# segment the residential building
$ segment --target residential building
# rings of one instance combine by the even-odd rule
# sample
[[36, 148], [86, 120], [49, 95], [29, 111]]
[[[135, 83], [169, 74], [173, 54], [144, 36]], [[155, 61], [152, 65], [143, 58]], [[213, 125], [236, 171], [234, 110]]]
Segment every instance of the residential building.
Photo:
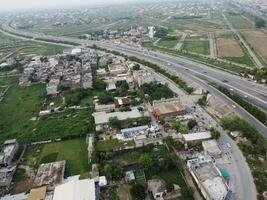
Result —
[[158, 179], [151, 179], [153, 180], [148, 180], [147, 185], [148, 183], [148, 191], [152, 192], [153, 196], [155, 200], [164, 200], [164, 195], [165, 195], [167, 191], [166, 188], [166, 184], [164, 180]]
[[153, 39], [154, 37], [155, 31], [155, 27], [153, 26], [149, 26], [148, 29], [149, 30], [148, 35], [150, 39]]
[[34, 189], [35, 187], [48, 186], [53, 186], [61, 184], [62, 182], [65, 170], [65, 160], [61, 161], [60, 161], [42, 164], [39, 167], [33, 184]]
[[217, 158], [221, 156], [222, 152], [220, 149], [216, 140], [204, 140], [206, 141], [202, 141], [202, 145], [205, 153], [213, 157]]
[[211, 139], [211, 133], [208, 131], [204, 131], [202, 132], [190, 133], [186, 134], [182, 134], [182, 138], [185, 143], [191, 142], [195, 142], [200, 141], [207, 140]]
[[116, 97], [114, 98], [115, 106], [118, 107], [125, 105], [130, 105], [130, 98], [128, 97]]
[[115, 104], [106, 104], [108, 105], [100, 104], [95, 104], [95, 111], [98, 112], [109, 112], [113, 110], [115, 110]]
[[186, 108], [180, 104], [180, 102], [178, 98], [172, 98], [170, 99], [166, 99], [157, 101], [153, 101], [153, 103], [152, 112], [156, 119], [160, 120], [161, 118], [170, 117], [181, 115], [183, 115], [187, 113]]
[[109, 119], [113, 117], [117, 117], [120, 121], [125, 120], [129, 118], [133, 119], [138, 118], [145, 116], [149, 116], [149, 113], [146, 111], [142, 111], [142, 112], [137, 109], [137, 107], [133, 107], [132, 109], [131, 107], [131, 111], [119, 112], [113, 112], [109, 113], [103, 112], [96, 112], [92, 114], [94, 118], [96, 126], [96, 129], [99, 131], [106, 127], [108, 127], [107, 124], [108, 126]]
[[207, 155], [208, 156], [200, 156], [199, 158], [190, 160], [187, 161], [187, 165], [191, 174], [198, 186], [204, 198], [208, 200], [224, 200], [227, 195], [229, 191], [229, 188], [227, 184], [221, 175], [220, 171], [215, 165], [212, 161], [211, 157]]
[[152, 73], [144, 69], [140, 69], [142, 70], [137, 70], [133, 71], [133, 77], [135, 82], [139, 87], [146, 83], [148, 83], [155, 82], [155, 78]]
[[0, 153], [0, 165], [5, 166], [7, 166], [11, 164], [13, 159], [15, 155], [18, 150], [19, 146], [16, 140], [17, 139], [13, 139], [11, 140], [6, 140], [4, 143], [4, 147], [3, 147], [1, 152]]

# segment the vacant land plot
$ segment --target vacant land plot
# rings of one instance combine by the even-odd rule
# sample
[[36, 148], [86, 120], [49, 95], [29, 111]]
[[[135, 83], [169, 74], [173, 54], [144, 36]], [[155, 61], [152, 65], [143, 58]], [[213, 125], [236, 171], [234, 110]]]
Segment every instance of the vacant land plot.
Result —
[[267, 35], [264, 33], [260, 31], [245, 31], [243, 33], [247, 41], [253, 48], [260, 57], [267, 63]]
[[116, 139], [109, 139], [111, 140], [106, 140], [98, 141], [97, 144], [97, 150], [100, 151], [109, 151], [113, 149], [122, 148], [126, 147], [127, 146], [134, 146], [134, 141], [120, 142]]
[[4, 98], [0, 103], [0, 143], [7, 139], [16, 138], [21, 142], [26, 143], [43, 140], [61, 138], [66, 138], [79, 135], [83, 135], [91, 131], [93, 131], [94, 127], [93, 119], [91, 115], [93, 109], [73, 110], [66, 110], [62, 112], [39, 118], [37, 117], [39, 112], [42, 108], [46, 93], [44, 84], [38, 84], [25, 87], [18, 86], [18, 78], [12, 78], [0, 78], [0, 85], [11, 85]]
[[53, 143], [44, 145], [41, 152], [39, 156], [39, 161], [37, 166], [38, 166], [42, 163], [54, 162], [55, 161], [66, 160], [66, 166], [65, 175], [68, 176], [86, 173], [87, 172], [89, 171], [89, 166], [87, 158], [87, 146], [86, 144], [85, 139], [77, 139]]
[[184, 43], [183, 49], [189, 52], [192, 52], [200, 54], [208, 55], [210, 53], [209, 46], [209, 42], [205, 40], [206, 41], [199, 40], [201, 41], [194, 41], [186, 40]]
[[226, 16], [232, 25], [237, 29], [249, 29], [254, 28], [254, 25], [246, 19], [244, 18], [240, 15], [230, 14], [226, 14]]
[[238, 43], [235, 39], [231, 39], [219, 38], [217, 40], [217, 44], [218, 56], [221, 57], [242, 57], [244, 54], [241, 48]]
[[169, 48], [174, 48], [179, 41], [180, 37], [176, 37], [172, 39], [164, 39], [164, 38], [160, 40], [157, 44], [158, 45], [162, 47]]

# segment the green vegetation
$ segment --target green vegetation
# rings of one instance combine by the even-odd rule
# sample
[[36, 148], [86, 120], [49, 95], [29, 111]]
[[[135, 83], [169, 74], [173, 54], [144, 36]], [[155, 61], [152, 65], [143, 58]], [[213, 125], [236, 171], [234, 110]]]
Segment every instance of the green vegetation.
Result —
[[122, 167], [112, 164], [106, 164], [104, 167], [103, 171], [106, 177], [110, 180], [121, 180], [124, 175]]
[[222, 124], [224, 128], [229, 130], [232, 131], [238, 131], [242, 133], [242, 138], [238, 144], [243, 153], [244, 154], [252, 172], [254, 180], [258, 193], [261, 194], [266, 190], [267, 186], [267, 163], [265, 158], [266, 156], [267, 144], [267, 140], [263, 138], [263, 136], [257, 131], [255, 127], [254, 127], [244, 120], [240, 118], [236, 117], [234, 118], [226, 118], [222, 120]]
[[160, 38], [166, 37], [169, 31], [167, 30], [169, 29], [163, 28], [156, 28], [156, 30], [155, 37]]
[[26, 173], [26, 170], [24, 169], [19, 169], [21, 168], [17, 169], [13, 178], [12, 181], [15, 182], [23, 181], [29, 178]]
[[255, 19], [255, 27], [258, 28], [262, 28], [266, 27], [266, 21], [264, 19], [257, 17]]
[[232, 25], [237, 29], [249, 29], [253, 28], [254, 25], [247, 20], [248, 19], [243, 18], [241, 14], [229, 13], [225, 13], [226, 16]]
[[159, 100], [163, 98], [167, 98], [166, 99], [174, 97], [174, 95], [172, 91], [165, 85], [153, 83], [146, 83], [140, 87], [139, 92], [141, 97], [145, 99], [148, 99], [151, 103], [155, 100]]
[[212, 130], [211, 133], [212, 138], [217, 140], [218, 139], [220, 138], [221, 133], [220, 132], [216, 130]]
[[51, 139], [71, 137], [82, 135], [94, 130], [93, 120], [90, 114], [92, 113], [92, 109], [74, 110], [65, 110], [59, 113], [54, 113], [48, 116], [38, 118], [39, 111], [43, 109], [43, 104], [46, 94], [44, 84], [36, 84], [26, 87], [19, 86], [17, 82], [19, 80], [15, 77], [10, 77], [6, 78], [0, 78], [0, 85], [11, 85], [3, 100], [0, 103], [0, 119], [1, 117], [0, 126], [1, 142], [7, 139], [16, 138], [22, 143]]
[[191, 41], [187, 40], [184, 42], [183, 49], [187, 51], [196, 53], [201, 54], [208, 55], [210, 54], [209, 43], [208, 41]]
[[30, 138], [34, 128], [31, 119], [32, 118], [37, 116], [42, 106], [42, 101], [45, 95], [45, 85], [41, 84], [38, 84], [27, 87], [18, 86], [17, 78], [0, 78], [0, 82], [7, 82], [5, 83], [11, 86], [10, 87], [4, 99], [0, 103], [0, 133], [1, 137], [0, 141], [2, 142], [7, 139], [13, 138], [17, 138], [20, 142], [24, 142]]
[[38, 156], [38, 160], [39, 160], [36, 166], [37, 168], [41, 163], [45, 163], [57, 161], [66, 160], [66, 163], [65, 176], [70, 176], [85, 173], [89, 171], [89, 166], [87, 158], [87, 146], [85, 140], [85, 138], [81, 139], [67, 140], [66, 141], [58, 142], [47, 144], [44, 145], [39, 155]]
[[165, 47], [166, 48], [170, 48], [170, 49], [175, 47], [176, 45], [179, 41], [180, 37], [174, 36], [167, 36], [162, 38], [161, 38], [157, 44], [159, 46]]
[[266, 113], [261, 110], [257, 107], [251, 104], [238, 95], [231, 93], [230, 91], [223, 87], [219, 86], [217, 86], [217, 89], [221, 91], [223, 93], [229, 97], [241, 106], [256, 118], [260, 121], [265, 124], [267, 124], [267, 117]]
[[108, 140], [104, 140], [98, 141], [96, 147], [98, 151], [109, 151], [114, 149], [123, 148], [126, 146], [133, 146], [135, 145], [134, 141], [120, 142], [116, 139], [112, 139]]
[[132, 184], [132, 186], [130, 190], [132, 197], [133, 200], [138, 200], [145, 199], [146, 195], [146, 188], [143, 184], [137, 183], [136, 184]]

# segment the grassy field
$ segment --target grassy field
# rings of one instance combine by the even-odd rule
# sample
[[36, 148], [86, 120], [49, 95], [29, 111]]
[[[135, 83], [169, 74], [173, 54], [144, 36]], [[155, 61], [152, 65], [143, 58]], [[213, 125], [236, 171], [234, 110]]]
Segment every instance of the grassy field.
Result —
[[135, 144], [134, 141], [120, 142], [116, 139], [109, 139], [111, 140], [99, 141], [98, 140], [97, 145], [96, 147], [98, 151], [109, 151], [115, 148], [119, 148], [127, 146], [133, 146]]
[[173, 48], [174, 48], [179, 41], [179, 37], [177, 37], [173, 40], [166, 40], [162, 39], [156, 44], [159, 46], [172, 49]]
[[30, 119], [37, 116], [41, 107], [43, 99], [45, 95], [45, 85], [40, 84], [27, 87], [21, 87], [17, 85], [18, 78], [0, 78], [0, 84], [4, 82], [11, 85], [2, 102], [0, 102], [0, 136], [1, 134], [0, 141], [2, 142], [6, 139], [16, 138], [20, 141], [23, 141], [26, 135], [30, 136], [32, 132], [32, 125], [31, 127], [32, 122]]
[[209, 42], [207, 41], [191, 41], [187, 40], [184, 42], [183, 49], [187, 51], [196, 53], [201, 54], [208, 55], [210, 53], [209, 46]]
[[236, 29], [254, 29], [254, 24], [250, 23], [247, 19], [243, 18], [241, 15], [225, 14], [228, 19]]
[[35, 119], [42, 107], [46, 94], [45, 85], [41, 84], [38, 84], [26, 87], [22, 87], [17, 84], [18, 78], [0, 78], [0, 85], [11, 85], [11, 86], [3, 100], [0, 104], [0, 143], [7, 139], [16, 138], [21, 142], [26, 143], [36, 141], [66, 137], [78, 136], [82, 134], [85, 134], [94, 130], [93, 118], [91, 117], [92, 109], [74, 110], [66, 110], [66, 111]]
[[66, 163], [65, 176], [69, 176], [74, 175], [81, 174], [85, 173], [89, 171], [90, 165], [88, 164], [87, 155], [87, 146], [86, 144], [85, 139], [77, 139], [53, 143], [44, 145], [41, 152], [39, 156], [39, 160], [37, 166], [38, 166], [42, 163], [54, 162], [55, 161], [66, 160]]

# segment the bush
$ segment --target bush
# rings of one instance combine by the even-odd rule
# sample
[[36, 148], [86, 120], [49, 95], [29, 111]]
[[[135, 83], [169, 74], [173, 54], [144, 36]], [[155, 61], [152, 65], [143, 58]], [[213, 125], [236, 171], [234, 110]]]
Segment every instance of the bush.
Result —
[[134, 184], [133, 184], [130, 190], [131, 196], [132, 194], [132, 199], [135, 200], [144, 200], [146, 196], [146, 189], [142, 184], [138, 183]]

